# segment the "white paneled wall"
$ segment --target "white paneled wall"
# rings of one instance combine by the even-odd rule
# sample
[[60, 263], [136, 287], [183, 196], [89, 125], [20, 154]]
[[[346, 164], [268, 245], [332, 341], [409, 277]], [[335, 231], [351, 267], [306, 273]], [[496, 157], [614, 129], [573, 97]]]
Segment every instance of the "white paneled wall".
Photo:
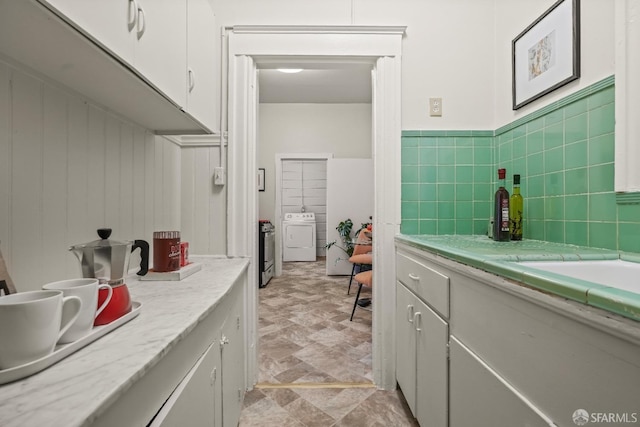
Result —
[[325, 256], [326, 235], [327, 223], [326, 217], [327, 207], [327, 160], [282, 160], [282, 182], [281, 213], [296, 212], [314, 212], [316, 219], [316, 256]]
[[113, 116], [73, 94], [52, 86], [0, 61], [0, 246], [18, 291], [37, 289], [48, 281], [76, 277], [81, 273], [76, 259], [67, 249], [72, 244], [87, 242], [98, 238], [95, 229], [102, 227], [114, 228], [112, 238], [119, 240], [142, 239], [152, 242], [152, 231], [160, 229], [180, 229], [181, 218], [180, 197], [181, 161], [180, 147], [161, 137], [154, 136], [144, 129]]
[[220, 149], [218, 144], [213, 146], [197, 147], [183, 147], [181, 151], [182, 155], [182, 171], [181, 220], [182, 224], [181, 239], [189, 242], [191, 254], [226, 254], [226, 186], [219, 186], [213, 185], [213, 168], [220, 166]]

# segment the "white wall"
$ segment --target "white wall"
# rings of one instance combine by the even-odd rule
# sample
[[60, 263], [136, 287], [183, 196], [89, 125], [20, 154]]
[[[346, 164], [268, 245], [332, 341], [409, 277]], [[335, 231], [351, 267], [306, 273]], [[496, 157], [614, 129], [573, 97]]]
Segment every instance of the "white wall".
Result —
[[[494, 66], [495, 0], [351, 0], [332, 0], [317, 2], [304, 2], [293, 0], [272, 0], [268, 2], [261, 0], [213, 0], [217, 23], [223, 26], [243, 25], [402, 25], [408, 27], [403, 41], [402, 74], [402, 129], [493, 129]], [[443, 117], [428, 117], [428, 97], [443, 97]]]
[[152, 243], [152, 232], [157, 229], [178, 229], [180, 225], [180, 148], [163, 138], [154, 136], [144, 129], [108, 114], [73, 94], [57, 88], [0, 61], [0, 246], [17, 289], [21, 291], [40, 288], [45, 282], [80, 276], [79, 264], [68, 250], [69, 245], [97, 240], [96, 229], [102, 227], [114, 228], [112, 238], [117, 240], [144, 239]]
[[220, 166], [220, 150], [219, 143], [208, 146], [182, 147], [181, 152], [181, 240], [189, 242], [191, 254], [208, 254], [221, 255], [226, 254], [226, 186], [213, 185], [214, 168]]
[[[241, 25], [406, 25], [407, 29], [403, 42], [402, 77], [402, 128], [407, 130], [428, 129], [457, 129], [492, 130], [614, 73], [614, 0], [582, 0], [581, 7], [582, 78], [515, 112], [511, 108], [511, 41], [523, 30], [553, 4], [556, 0], [394, 0], [332, 0], [320, 2], [303, 2], [291, 0], [274, 0], [267, 2], [260, 0], [213, 0], [217, 23], [223, 26]], [[443, 97], [443, 117], [428, 117], [428, 97]]]
[[279, 153], [333, 153], [335, 158], [371, 158], [371, 104], [260, 104], [259, 109], [258, 140], [258, 168], [265, 168], [265, 191], [259, 193], [259, 217], [277, 223], [274, 218], [275, 206], [275, 156]]
[[527, 0], [506, 0], [499, 3], [501, 7], [496, 7], [495, 49], [495, 124], [492, 128], [498, 128], [589, 85], [615, 74], [614, 45], [614, 13], [615, 1], [607, 0], [581, 0], [581, 6], [581, 78], [570, 83], [516, 111], [512, 111], [511, 78], [511, 44], [513, 39], [553, 4], [556, 0], [533, 1]]

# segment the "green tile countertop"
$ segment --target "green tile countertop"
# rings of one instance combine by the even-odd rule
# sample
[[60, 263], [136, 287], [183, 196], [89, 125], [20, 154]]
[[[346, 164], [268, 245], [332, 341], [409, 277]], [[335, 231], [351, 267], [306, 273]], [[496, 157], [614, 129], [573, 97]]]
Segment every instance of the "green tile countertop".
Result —
[[521, 283], [533, 288], [606, 310], [640, 322], [640, 294], [618, 289], [595, 283], [537, 269], [515, 263], [519, 261], [569, 261], [592, 260], [614, 260], [620, 258], [640, 263], [640, 256], [631, 254], [627, 255], [611, 250], [532, 240], [501, 242], [493, 241], [486, 236], [474, 235], [396, 235], [396, 241], [442, 256]]

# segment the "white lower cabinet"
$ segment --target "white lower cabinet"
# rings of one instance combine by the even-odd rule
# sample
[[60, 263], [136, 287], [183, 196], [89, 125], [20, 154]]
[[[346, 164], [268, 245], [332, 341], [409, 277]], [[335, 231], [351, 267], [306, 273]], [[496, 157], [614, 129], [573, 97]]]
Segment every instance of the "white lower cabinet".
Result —
[[238, 424], [244, 393], [244, 348], [242, 287], [238, 285], [223, 300], [211, 315], [212, 330], [214, 337], [213, 341], [179, 384], [154, 418], [149, 427], [234, 427]]
[[222, 368], [222, 400], [223, 404], [222, 415], [222, 425], [226, 427], [235, 427], [239, 421], [244, 394], [245, 381], [244, 374], [244, 329], [241, 321], [243, 318], [243, 303], [242, 298], [236, 298], [233, 302], [229, 314], [226, 319], [222, 328], [221, 346]]
[[447, 356], [448, 334], [448, 323], [438, 315], [400, 282], [396, 285], [397, 293], [396, 320], [397, 330], [397, 380], [410, 408], [420, 425], [425, 426], [442, 427], [447, 426], [448, 412], [447, 396], [448, 392], [448, 365]]
[[[531, 402], [456, 338], [451, 336], [450, 347], [449, 398], [449, 426], [454, 427], [464, 427], [476, 425], [499, 427], [512, 427], [516, 425], [531, 427], [556, 425], [547, 417]], [[429, 424], [420, 424], [425, 426]]]
[[212, 427], [218, 425], [216, 414], [220, 407], [221, 389], [221, 381], [217, 380], [221, 361], [219, 344], [214, 342], [209, 347], [205, 353], [199, 360], [172, 394], [149, 427], [183, 427], [187, 419], [189, 426], [198, 427]]

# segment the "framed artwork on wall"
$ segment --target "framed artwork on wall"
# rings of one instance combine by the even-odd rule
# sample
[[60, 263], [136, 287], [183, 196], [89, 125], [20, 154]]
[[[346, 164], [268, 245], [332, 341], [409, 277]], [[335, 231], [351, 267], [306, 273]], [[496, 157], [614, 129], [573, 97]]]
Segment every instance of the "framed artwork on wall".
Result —
[[265, 191], [265, 169], [263, 168], [259, 168], [258, 171], [258, 191], [263, 192]]
[[512, 43], [512, 90], [513, 110], [518, 109], [570, 82], [579, 78], [580, 74], [580, 0], [559, 0], [516, 37]]

